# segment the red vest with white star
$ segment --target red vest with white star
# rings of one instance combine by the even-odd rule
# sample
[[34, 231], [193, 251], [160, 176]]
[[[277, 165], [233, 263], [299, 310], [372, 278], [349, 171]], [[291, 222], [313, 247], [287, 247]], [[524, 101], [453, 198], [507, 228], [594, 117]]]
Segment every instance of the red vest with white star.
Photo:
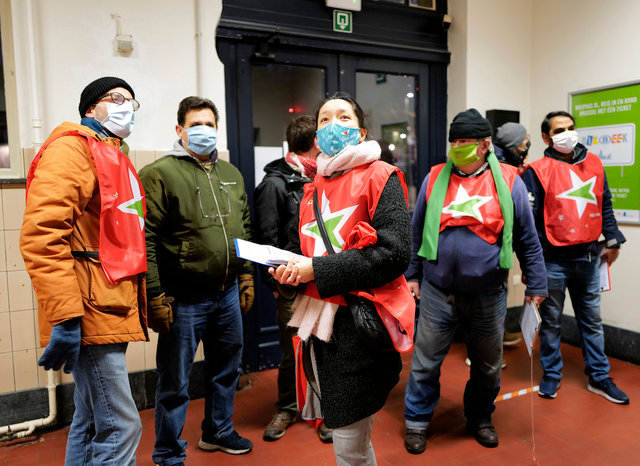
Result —
[[[407, 196], [407, 189], [403, 173], [398, 169], [380, 160], [351, 169], [337, 178], [325, 178], [317, 174], [313, 182], [305, 185], [303, 198], [300, 205], [300, 223], [299, 232], [301, 251], [307, 257], [327, 255], [322, 238], [317, 228], [313, 204], [313, 192], [317, 187], [317, 194], [328, 235], [336, 253], [341, 251], [349, 235], [360, 222], [370, 224], [377, 208], [381, 194], [391, 174], [395, 172], [401, 181], [404, 191], [406, 202]], [[386, 285], [371, 290], [351, 292], [374, 302], [377, 310], [390, 333], [396, 349], [400, 352], [410, 351], [413, 345], [415, 314], [415, 302], [405, 279], [402, 275]], [[302, 293], [317, 299], [321, 299], [314, 281], [307, 283]], [[346, 302], [341, 294], [323, 300], [345, 306]], [[360, 248], [369, 246], [360, 244]], [[341, 211], [341, 215], [333, 215]]]
[[[559, 161], [549, 157], [545, 157], [530, 164], [530, 168], [534, 170], [545, 192], [544, 211], [544, 219], [546, 235], [553, 246], [565, 246], [592, 242], [598, 239], [602, 230], [602, 203], [604, 184], [604, 170], [601, 160], [592, 153], [588, 153], [584, 160], [574, 164]], [[571, 192], [579, 189], [583, 192], [576, 192], [579, 196], [570, 196]]]
[[[107, 277], [112, 283], [116, 283], [123, 278], [136, 275], [147, 271], [147, 261], [144, 222], [146, 215], [146, 206], [144, 192], [136, 171], [128, 157], [116, 148], [79, 132], [74, 131], [62, 134], [49, 140], [43, 145], [31, 164], [27, 179], [27, 194], [40, 158], [47, 146], [60, 137], [71, 136], [79, 137], [85, 140], [90, 150], [97, 171], [101, 202], [99, 259]], [[137, 206], [133, 204], [126, 212], [118, 208], [125, 202], [136, 198], [140, 198]]]
[[[500, 207], [497, 191], [491, 170], [487, 170], [477, 177], [461, 177], [452, 172], [440, 220], [440, 232], [449, 227], [466, 226], [489, 244], [495, 244], [504, 226], [504, 221]], [[518, 171], [516, 167], [501, 163], [500, 167], [506, 183], [511, 192], [515, 180], [518, 175]], [[428, 201], [437, 178], [445, 164], [432, 167], [426, 195]], [[455, 210], [451, 207], [464, 205], [465, 200], [469, 202], [468, 207], [473, 215]], [[475, 210], [472, 205], [475, 200], [481, 201], [475, 203]]]

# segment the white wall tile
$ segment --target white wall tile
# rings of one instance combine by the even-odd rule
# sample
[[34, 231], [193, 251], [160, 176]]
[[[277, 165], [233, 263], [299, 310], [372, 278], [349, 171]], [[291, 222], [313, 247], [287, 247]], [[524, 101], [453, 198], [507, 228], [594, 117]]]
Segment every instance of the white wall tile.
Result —
[[15, 382], [15, 391], [32, 389], [38, 387], [38, 369], [36, 357], [36, 349], [31, 350], [17, 351], [13, 352], [13, 358]]
[[150, 329], [149, 328], [149, 333], [150, 341], [144, 343], [145, 351], [145, 367], [147, 370], [156, 368], [156, 354], [157, 350], [158, 334]]
[[3, 375], [0, 378], [0, 393], [6, 393], [15, 391], [14, 369], [13, 357], [13, 353], [9, 352], [0, 354], [0, 373]]
[[11, 328], [10, 312], [0, 312], [0, 353], [12, 352]]
[[6, 268], [1, 269], [10, 271], [17, 270], [26, 270], [25, 264], [21, 254], [19, 246], [20, 230], [5, 230], [4, 235], [6, 262]]
[[26, 310], [24, 311], [14, 311], [10, 312], [11, 324], [11, 333], [12, 347], [13, 351], [17, 351], [31, 349], [35, 349], [36, 345], [34, 333], [33, 310]]
[[2, 201], [4, 221], [4, 228], [8, 230], [21, 230], [22, 223], [25, 207], [25, 187], [22, 186], [18, 187], [12, 185], [11, 187], [5, 186], [2, 187]]
[[29, 275], [26, 271], [7, 272], [9, 295], [9, 306], [11, 311], [33, 309], [32, 286]]
[[140, 371], [145, 369], [144, 349], [144, 342], [133, 342], [128, 344], [126, 355], [126, 359], [127, 371], [130, 372]]

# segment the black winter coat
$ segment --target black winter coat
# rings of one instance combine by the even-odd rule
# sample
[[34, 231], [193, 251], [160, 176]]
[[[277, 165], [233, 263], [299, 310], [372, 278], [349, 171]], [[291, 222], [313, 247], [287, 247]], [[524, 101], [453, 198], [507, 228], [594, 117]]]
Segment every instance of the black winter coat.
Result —
[[[295, 172], [283, 158], [272, 161], [264, 167], [266, 174], [262, 181], [254, 190], [254, 239], [256, 243], [273, 246], [284, 249], [288, 244], [287, 227], [291, 220], [298, 217], [300, 202], [303, 196], [303, 186], [310, 180]], [[262, 266], [261, 275], [264, 282], [272, 291], [277, 291], [275, 280], [267, 271], [266, 267]]]

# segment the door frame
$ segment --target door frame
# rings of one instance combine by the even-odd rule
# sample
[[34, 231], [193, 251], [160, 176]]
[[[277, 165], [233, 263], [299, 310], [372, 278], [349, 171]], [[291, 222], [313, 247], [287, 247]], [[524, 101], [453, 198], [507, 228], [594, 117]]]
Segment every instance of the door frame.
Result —
[[[416, 112], [417, 162], [418, 181], [420, 185], [432, 166], [445, 161], [446, 147], [446, 71], [447, 63], [439, 58], [434, 61], [409, 60], [405, 57], [393, 59], [375, 54], [358, 54], [336, 50], [330, 47], [324, 50], [317, 47], [310, 50], [290, 43], [268, 44], [266, 55], [264, 44], [256, 41], [240, 42], [219, 38], [217, 44], [219, 56], [225, 66], [227, 131], [230, 160], [241, 172], [244, 178], [250, 207], [253, 209], [253, 195], [255, 175], [253, 121], [252, 66], [256, 60], [277, 64], [318, 67], [325, 68], [325, 94], [329, 95], [339, 90], [349, 92], [357, 99], [355, 84], [355, 73], [359, 71], [401, 75], [414, 75], [419, 88]], [[277, 325], [264, 325], [266, 321], [275, 322], [275, 305], [272, 293], [259, 280], [260, 271], [256, 269], [256, 297], [253, 310], [244, 320], [245, 348], [243, 356], [243, 370], [250, 372], [278, 366], [280, 353]]]

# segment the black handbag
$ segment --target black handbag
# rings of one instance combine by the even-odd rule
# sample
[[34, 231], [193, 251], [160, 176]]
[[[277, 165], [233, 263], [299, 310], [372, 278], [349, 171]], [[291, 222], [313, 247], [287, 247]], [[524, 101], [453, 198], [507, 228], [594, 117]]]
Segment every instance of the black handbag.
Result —
[[[352, 316], [357, 334], [361, 342], [370, 350], [382, 352], [395, 350], [391, 337], [378, 312], [374, 304], [371, 300], [348, 293], [343, 295], [347, 303]], [[315, 189], [313, 196], [314, 210], [317, 224], [319, 229], [326, 249], [328, 254], [336, 254], [329, 240], [322, 217], [317, 199], [317, 189]]]

